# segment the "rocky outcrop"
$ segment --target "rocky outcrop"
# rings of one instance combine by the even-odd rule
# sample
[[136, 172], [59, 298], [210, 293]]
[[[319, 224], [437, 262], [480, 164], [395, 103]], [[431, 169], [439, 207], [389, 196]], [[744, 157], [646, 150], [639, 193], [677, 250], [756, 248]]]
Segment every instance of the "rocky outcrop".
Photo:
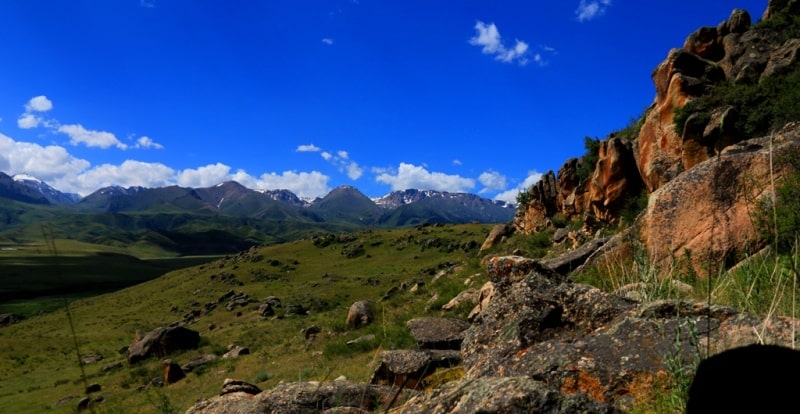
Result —
[[[515, 412], [517, 401], [541, 406], [542, 412], [564, 412], [564, 407], [586, 407], [583, 412], [610, 412], [629, 409], [640, 398], [652, 391], [653, 383], [667, 372], [667, 361], [688, 363], [708, 348], [713, 353], [763, 340], [768, 343], [790, 345], [794, 329], [800, 327], [800, 320], [781, 318], [763, 320], [728, 307], [680, 301], [664, 301], [642, 304], [558, 277], [553, 278], [532, 271], [521, 277], [512, 277], [513, 270], [528, 267], [526, 258], [507, 257], [496, 260], [507, 265], [494, 267], [492, 279], [513, 281], [500, 287], [478, 320], [467, 330], [462, 347], [464, 378], [448, 384], [429, 394], [412, 399], [400, 412], [424, 412], [447, 413], [464, 412], [464, 407], [509, 407], [487, 412]], [[502, 399], [492, 390], [503, 391]]]
[[596, 218], [604, 222], [611, 223], [617, 218], [627, 199], [631, 196], [638, 195], [642, 188], [643, 184], [638, 172], [631, 142], [623, 139], [612, 136], [600, 143], [599, 156], [594, 172], [590, 178], [588, 188], [588, 196], [592, 210]]
[[760, 236], [753, 220], [753, 212], [757, 210], [759, 200], [771, 193], [771, 181], [780, 179], [783, 172], [782, 163], [772, 163], [772, 160], [800, 151], [800, 125], [790, 126], [771, 141], [769, 137], [745, 141], [727, 148], [718, 156], [697, 165], [650, 195], [650, 204], [639, 222], [640, 236], [649, 258], [657, 268], [671, 269], [677, 264], [688, 261], [692, 271], [701, 276], [715, 275], [721, 270], [731, 267], [747, 253], [755, 253], [761, 246]]
[[713, 62], [683, 49], [673, 49], [669, 53], [665, 61], [658, 65], [652, 76], [656, 89], [656, 99], [647, 112], [637, 140], [638, 168], [642, 179], [649, 191], [653, 191], [683, 172], [682, 151], [682, 140], [673, 127], [673, 120], [676, 109], [682, 107], [690, 100], [708, 91], [709, 86], [724, 80], [725, 76], [721, 68]]
[[544, 230], [549, 224], [549, 218], [553, 216], [557, 211], [556, 199], [558, 195], [558, 187], [555, 174], [549, 170], [539, 181], [527, 190], [527, 197], [528, 201], [523, 208], [519, 208], [514, 219], [514, 228], [522, 233], [527, 234], [538, 232]]

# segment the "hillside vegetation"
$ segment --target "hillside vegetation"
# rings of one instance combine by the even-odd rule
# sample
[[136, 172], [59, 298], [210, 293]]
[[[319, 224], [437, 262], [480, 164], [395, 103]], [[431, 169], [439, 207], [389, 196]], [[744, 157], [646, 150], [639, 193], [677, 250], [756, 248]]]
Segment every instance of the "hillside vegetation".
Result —
[[[183, 412], [201, 396], [216, 394], [224, 378], [242, 378], [266, 389], [282, 381], [333, 379], [342, 375], [357, 381], [368, 381], [374, 367], [371, 363], [379, 350], [413, 346], [414, 341], [404, 327], [407, 320], [420, 315], [441, 315], [440, 307], [468, 286], [479, 287], [487, 280], [476, 252], [491, 228], [486, 225], [432, 225], [406, 229], [366, 231], [350, 234], [331, 234], [268, 247], [255, 248], [205, 264], [171, 272], [159, 278], [122, 290], [69, 303], [80, 355], [103, 355], [103, 361], [83, 366], [89, 383], [101, 383], [106, 401], [94, 408], [98, 413], [148, 412]], [[73, 412], [76, 400], [57, 406], [59, 399], [83, 395], [84, 384], [65, 309], [61, 309], [0, 329], [0, 344], [5, 358], [0, 359], [0, 406], [14, 413]], [[131, 366], [124, 362], [121, 367], [103, 372], [104, 365], [126, 359], [119, 351], [131, 343], [137, 331], [144, 333], [183, 319], [185, 315], [212, 302], [218, 305], [186, 326], [201, 332], [201, 347], [169, 356], [182, 364], [201, 354], [223, 354], [230, 343], [248, 347], [252, 353], [233, 360], [219, 360], [190, 373], [186, 379], [164, 388], [148, 386], [153, 378], [161, 377], [161, 359], [153, 358]], [[377, 322], [356, 330], [348, 330], [344, 324], [351, 303], [360, 300], [376, 301]], [[282, 305], [271, 318], [259, 316], [255, 307], [270, 295], [279, 298]], [[227, 311], [223, 297], [230, 291], [245, 293], [253, 302]], [[307, 341], [302, 331], [315, 324], [322, 330], [315, 340]], [[345, 342], [373, 333], [376, 339], [350, 347]], [[292, 315], [297, 304], [309, 312], [307, 316]], [[463, 318], [470, 309], [455, 309], [452, 314]], [[394, 287], [396, 294], [380, 300]]]

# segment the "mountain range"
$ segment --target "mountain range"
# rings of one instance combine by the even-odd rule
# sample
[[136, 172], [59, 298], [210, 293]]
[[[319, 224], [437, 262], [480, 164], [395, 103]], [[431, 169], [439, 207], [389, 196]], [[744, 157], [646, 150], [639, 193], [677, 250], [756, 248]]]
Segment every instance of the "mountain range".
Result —
[[52, 227], [55, 236], [88, 242], [123, 246], [140, 243], [155, 244], [161, 249], [182, 254], [232, 253], [257, 244], [286, 241], [323, 232], [339, 232], [370, 228], [391, 228], [417, 225], [425, 223], [501, 223], [510, 221], [514, 216], [516, 206], [503, 202], [491, 200], [472, 194], [410, 189], [391, 193], [379, 198], [371, 199], [352, 186], [336, 187], [325, 196], [311, 200], [304, 199], [287, 190], [251, 190], [232, 180], [205, 189], [174, 186], [154, 188], [134, 187], [124, 188], [116, 186], [102, 188], [84, 197], [60, 192], [43, 181], [27, 175], [8, 176], [0, 171], [0, 224], [0, 242], [22, 242], [34, 240], [41, 237], [41, 223], [45, 222]]

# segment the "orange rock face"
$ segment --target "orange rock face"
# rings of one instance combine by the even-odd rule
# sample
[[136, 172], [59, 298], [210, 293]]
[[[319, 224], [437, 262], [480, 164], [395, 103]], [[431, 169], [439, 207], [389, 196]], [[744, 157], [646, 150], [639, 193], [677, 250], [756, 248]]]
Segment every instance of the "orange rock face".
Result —
[[[796, 128], [776, 137], [771, 151], [769, 138], [746, 141], [729, 147], [718, 157], [714, 157], [685, 172], [650, 195], [649, 205], [641, 223], [641, 237], [650, 259], [659, 269], [670, 269], [677, 265], [688, 265], [699, 277], [714, 276], [721, 270], [727, 268], [751, 249], [757, 249], [758, 235], [751, 216], [761, 198], [771, 194], [770, 151], [775, 159], [786, 152], [800, 150], [800, 128]], [[777, 166], [773, 173], [778, 177], [784, 172]]]
[[637, 193], [641, 188], [641, 180], [638, 173], [630, 142], [616, 137], [612, 137], [600, 143], [599, 158], [588, 186], [588, 195], [594, 215], [602, 221], [607, 222], [614, 221], [623, 205], [626, 196]]

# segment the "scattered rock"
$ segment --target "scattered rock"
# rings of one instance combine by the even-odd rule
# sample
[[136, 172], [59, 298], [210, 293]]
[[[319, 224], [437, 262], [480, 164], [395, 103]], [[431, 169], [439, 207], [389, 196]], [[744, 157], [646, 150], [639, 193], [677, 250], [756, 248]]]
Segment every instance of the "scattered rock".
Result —
[[226, 379], [225, 378], [220, 396], [233, 393], [243, 393], [251, 395], [257, 395], [263, 391], [257, 386], [244, 381], [232, 379]]
[[89, 364], [96, 363], [102, 360], [103, 360], [103, 356], [99, 354], [94, 354], [96, 355], [87, 355], [82, 357], [81, 360], [83, 364]]
[[321, 328], [315, 325], [311, 325], [303, 330], [302, 332], [306, 340], [311, 340], [315, 339], [318, 334], [322, 332]]
[[86, 387], [85, 392], [87, 394], [93, 393], [101, 391], [102, 387], [99, 383], [92, 383]]
[[165, 384], [172, 384], [177, 382], [182, 379], [186, 376], [180, 365], [176, 362], [170, 359], [167, 359], [162, 362], [163, 376]]
[[101, 372], [107, 372], [118, 369], [122, 368], [124, 365], [123, 361], [116, 361], [106, 364], [102, 367], [101, 368]]
[[375, 317], [375, 313], [374, 302], [367, 300], [363, 300], [353, 303], [349, 309], [346, 321], [346, 326], [350, 329], [355, 329], [369, 324], [373, 322]]
[[163, 357], [179, 350], [193, 349], [197, 348], [200, 340], [200, 336], [198, 332], [181, 326], [170, 326], [168, 327], [160, 327], [139, 338], [135, 339], [128, 349], [127, 358], [129, 363], [133, 364], [151, 356]]
[[441, 310], [447, 311], [451, 310], [457, 307], [462, 305], [467, 306], [473, 306], [477, 303], [478, 299], [479, 292], [475, 289], [470, 288], [465, 290], [461, 292], [452, 299], [446, 304], [442, 306]]
[[6, 314], [0, 314], [0, 327], [3, 327], [11, 325], [19, 322], [20, 321], [19, 317], [13, 314], [9, 313], [4, 313]]
[[221, 359], [228, 359], [237, 358], [241, 356], [250, 354], [250, 351], [248, 347], [244, 347], [234, 344], [228, 345], [228, 352], [222, 355]]
[[204, 354], [194, 358], [181, 366], [182, 370], [185, 372], [189, 372], [193, 371], [196, 367], [208, 364], [214, 361], [218, 358], [216, 354]]
[[288, 304], [286, 307], [286, 315], [289, 316], [293, 315], [300, 316], [304, 316], [308, 315], [308, 310], [305, 309], [303, 305], [299, 304]]

